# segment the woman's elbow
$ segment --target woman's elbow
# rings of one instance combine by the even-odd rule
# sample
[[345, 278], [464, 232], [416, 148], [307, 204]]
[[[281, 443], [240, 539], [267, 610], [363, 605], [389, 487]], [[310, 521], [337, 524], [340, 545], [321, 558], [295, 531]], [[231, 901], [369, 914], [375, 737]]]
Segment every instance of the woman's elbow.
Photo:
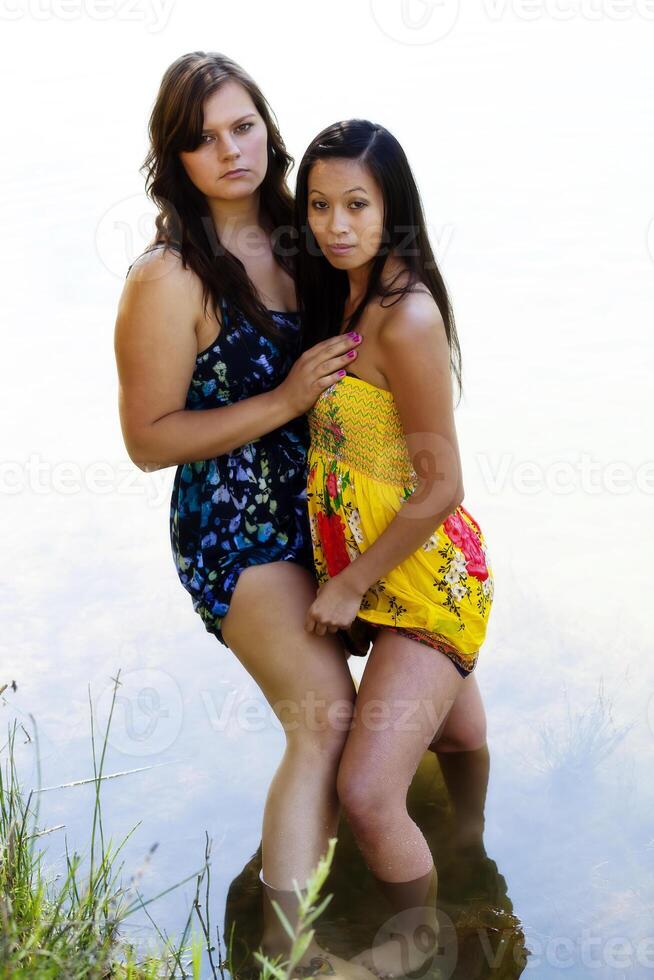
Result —
[[148, 473], [164, 468], [170, 464], [153, 460], [151, 451], [148, 450], [147, 442], [142, 437], [138, 438], [132, 435], [131, 437], [124, 433], [124, 440], [128, 455], [133, 464], [142, 471]]
[[142, 471], [146, 473], [157, 471], [166, 468], [171, 465], [170, 463], [153, 461], [149, 459], [145, 459], [143, 453], [129, 453], [131, 461]]

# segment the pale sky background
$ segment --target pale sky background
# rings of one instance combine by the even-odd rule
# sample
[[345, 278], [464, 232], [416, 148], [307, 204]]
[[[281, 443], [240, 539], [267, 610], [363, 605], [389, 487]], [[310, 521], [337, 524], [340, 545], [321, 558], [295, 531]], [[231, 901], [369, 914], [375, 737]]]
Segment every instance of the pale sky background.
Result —
[[[3, 612], [0, 684], [17, 680], [0, 717], [37, 717], [47, 785], [91, 775], [87, 685], [102, 712], [110, 679], [121, 668], [124, 701], [114, 717], [112, 771], [167, 761], [124, 788], [136, 819], [165, 822], [171, 846], [188, 833], [189, 872], [201, 864], [204, 827], [211, 823], [221, 884], [225, 886], [257, 844], [263, 800], [281, 748], [281, 732], [245, 733], [237, 721], [218, 731], [215, 717], [226, 694], [258, 698], [256, 687], [231, 653], [206, 633], [175, 573], [167, 534], [173, 469], [145, 475], [129, 462], [119, 429], [113, 336], [116, 307], [127, 267], [151, 237], [152, 213], [138, 169], [145, 156], [147, 119], [162, 73], [180, 54], [199, 49], [223, 51], [246, 67], [265, 92], [296, 162], [319, 129], [341, 118], [364, 116], [387, 126], [403, 144], [420, 187], [437, 258], [451, 294], [463, 354], [464, 397], [456, 412], [468, 509], [484, 529], [495, 574], [495, 602], [477, 673], [486, 705], [493, 770], [487, 809], [487, 845], [510, 883], [518, 915], [546, 933], [537, 881], [521, 877], [525, 859], [515, 841], [531, 818], [518, 810], [543, 797], [542, 726], [552, 725], [566, 745], [568, 709], [578, 718], [604, 693], [616, 726], [631, 726], [628, 736], [594, 775], [593, 800], [618, 803], [617, 782], [625, 778], [645, 847], [653, 838], [651, 769], [654, 734], [651, 556], [654, 491], [652, 412], [654, 273], [654, 5], [641, 2], [424, 3], [420, 0], [219, 3], [76, 0], [0, 0], [4, 148], [0, 165], [0, 266], [3, 272], [2, 463]], [[149, 735], [138, 697], [145, 684], [167, 707]], [[68, 790], [48, 795], [52, 822], [71, 820]], [[231, 809], [218, 801], [217, 784], [230, 786]], [[613, 837], [612, 812], [604, 814], [607, 840]], [[92, 483], [101, 465], [107, 474], [101, 487]]]

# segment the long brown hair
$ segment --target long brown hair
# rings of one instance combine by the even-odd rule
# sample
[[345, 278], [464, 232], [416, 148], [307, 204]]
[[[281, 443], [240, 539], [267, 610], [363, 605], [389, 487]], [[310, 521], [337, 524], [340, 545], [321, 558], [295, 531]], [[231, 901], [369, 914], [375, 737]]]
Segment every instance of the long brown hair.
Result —
[[[334, 268], [323, 254], [308, 224], [308, 179], [311, 168], [317, 160], [340, 158], [354, 159], [368, 167], [381, 190], [384, 206], [382, 241], [372, 264], [366, 293], [348, 320], [348, 330], [354, 330], [372, 296], [398, 296], [397, 302], [418, 283], [425, 285], [432, 294], [443, 319], [450, 352], [450, 366], [455, 375], [461, 396], [461, 353], [450, 298], [430, 245], [420, 195], [405, 153], [397, 139], [384, 127], [363, 119], [352, 119], [333, 124], [319, 133], [310, 144], [303, 156], [297, 174], [295, 202], [295, 233], [299, 241], [296, 283], [303, 328], [303, 350], [334, 334], [340, 329], [349, 288], [347, 271]], [[384, 287], [381, 281], [382, 270], [391, 249], [406, 263], [410, 276], [404, 286]]]
[[294, 159], [286, 150], [276, 119], [261, 90], [243, 68], [222, 53], [195, 51], [181, 56], [165, 70], [149, 121], [149, 149], [141, 170], [146, 175], [146, 192], [157, 208], [156, 242], [177, 247], [181, 253], [184, 267], [190, 267], [202, 281], [205, 313], [210, 299], [215, 312], [222, 299], [236, 308], [267, 337], [284, 344], [285, 338], [266, 307], [262, 304], [241, 260], [221, 245], [205, 196], [190, 180], [179, 158], [179, 151], [192, 151], [200, 145], [206, 98], [228, 80], [236, 80], [247, 90], [268, 131], [268, 163], [266, 175], [260, 187], [260, 218], [262, 226], [272, 235], [271, 243], [275, 260], [294, 278], [293, 258], [280, 245], [283, 232], [292, 228], [293, 199], [285, 179]]

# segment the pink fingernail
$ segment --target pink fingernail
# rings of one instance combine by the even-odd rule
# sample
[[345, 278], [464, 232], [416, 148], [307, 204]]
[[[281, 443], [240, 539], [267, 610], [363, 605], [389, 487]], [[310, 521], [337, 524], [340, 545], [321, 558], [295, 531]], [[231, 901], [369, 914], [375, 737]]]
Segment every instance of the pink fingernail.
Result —
[[342, 377], [343, 376], [347, 373], [346, 372], [345, 370], [341, 370], [338, 372], [338, 376]]
[[355, 356], [356, 356], [356, 351], [352, 350], [350, 350], [347, 354], [347, 356], [351, 358]]

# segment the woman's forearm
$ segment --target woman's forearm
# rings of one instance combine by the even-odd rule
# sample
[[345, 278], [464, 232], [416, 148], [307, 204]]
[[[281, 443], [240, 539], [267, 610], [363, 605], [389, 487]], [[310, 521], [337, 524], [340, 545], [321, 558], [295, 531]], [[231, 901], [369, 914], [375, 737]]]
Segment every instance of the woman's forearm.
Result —
[[230, 452], [287, 423], [293, 417], [292, 410], [278, 387], [271, 391], [222, 407], [198, 410], [183, 409], [164, 416], [148, 426], [137, 441], [128, 447], [130, 458], [141, 469], [146, 472], [207, 459]]
[[413, 506], [411, 496], [407, 499], [388, 526], [375, 541], [339, 574], [346, 577], [356, 591], [362, 594], [421, 547], [438, 527], [454, 512], [463, 499], [463, 491], [447, 506], [437, 513], [424, 513], [432, 508], [422, 508], [424, 516], [417, 516], [421, 505]]

